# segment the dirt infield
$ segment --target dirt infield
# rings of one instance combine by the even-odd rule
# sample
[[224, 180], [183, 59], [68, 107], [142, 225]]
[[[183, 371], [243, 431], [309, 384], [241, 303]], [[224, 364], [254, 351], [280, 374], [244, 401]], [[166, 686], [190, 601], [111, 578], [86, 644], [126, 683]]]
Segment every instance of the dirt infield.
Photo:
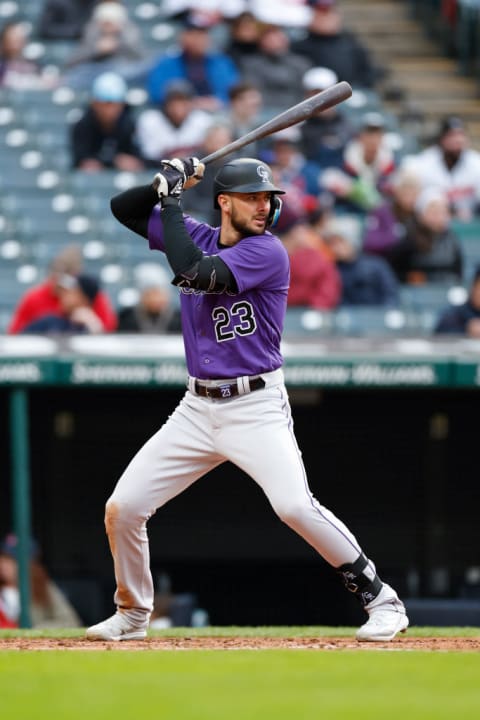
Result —
[[80, 638], [53, 639], [49, 638], [0, 638], [0, 651], [13, 650], [25, 651], [66, 650], [91, 650], [95, 651], [104, 650], [156, 651], [189, 650], [253, 650], [276, 649], [343, 650], [435, 651], [467, 651], [480, 652], [480, 638], [458, 637], [418, 638], [402, 636], [390, 642], [360, 643], [351, 638], [317, 637], [307, 638], [225, 637], [148, 638], [143, 641], [113, 642], [93, 642]]

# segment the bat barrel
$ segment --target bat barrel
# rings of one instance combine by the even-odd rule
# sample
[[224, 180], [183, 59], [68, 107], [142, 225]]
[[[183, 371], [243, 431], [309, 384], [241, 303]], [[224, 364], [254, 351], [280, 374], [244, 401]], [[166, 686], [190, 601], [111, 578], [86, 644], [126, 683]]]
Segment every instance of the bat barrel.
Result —
[[309, 117], [314, 113], [328, 109], [349, 98], [352, 94], [352, 88], [347, 82], [342, 81], [306, 99], [225, 146], [199, 160], [205, 165], [225, 156], [249, 144], [302, 121]]

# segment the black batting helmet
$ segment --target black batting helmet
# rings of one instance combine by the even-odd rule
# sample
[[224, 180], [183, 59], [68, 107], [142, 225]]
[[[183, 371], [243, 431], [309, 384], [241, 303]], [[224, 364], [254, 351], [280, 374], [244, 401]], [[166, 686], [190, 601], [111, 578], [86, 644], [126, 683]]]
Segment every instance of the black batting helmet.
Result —
[[277, 194], [284, 194], [284, 191], [275, 186], [271, 169], [263, 162], [259, 160], [251, 158], [239, 158], [227, 162], [217, 173], [214, 180], [214, 204], [217, 209], [219, 207], [217, 199], [219, 194], [223, 193], [234, 192], [244, 193], [253, 192], [271, 192]]
[[271, 208], [267, 223], [269, 225], [275, 225], [281, 210], [282, 202], [275, 195], [286, 193], [274, 184], [272, 172], [269, 166], [260, 160], [252, 158], [239, 158], [227, 162], [217, 173], [214, 179], [214, 207], [219, 209], [218, 195], [222, 193], [235, 192], [241, 193], [256, 192], [271, 192], [274, 196], [272, 199]]

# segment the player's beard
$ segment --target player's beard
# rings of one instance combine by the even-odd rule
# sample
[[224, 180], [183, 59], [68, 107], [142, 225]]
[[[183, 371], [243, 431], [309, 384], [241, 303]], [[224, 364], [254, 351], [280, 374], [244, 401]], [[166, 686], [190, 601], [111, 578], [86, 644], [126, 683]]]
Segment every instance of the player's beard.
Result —
[[260, 235], [264, 234], [266, 228], [267, 218], [265, 218], [263, 225], [261, 229], [246, 222], [239, 219], [237, 214], [234, 208], [232, 208], [231, 219], [231, 223], [233, 228], [243, 237], [247, 237], [253, 235]]

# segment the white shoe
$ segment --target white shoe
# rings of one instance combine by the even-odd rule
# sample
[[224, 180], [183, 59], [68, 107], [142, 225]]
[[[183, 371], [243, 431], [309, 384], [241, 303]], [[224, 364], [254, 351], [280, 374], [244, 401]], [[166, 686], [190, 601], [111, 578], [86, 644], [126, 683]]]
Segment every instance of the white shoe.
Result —
[[400, 632], [405, 632], [409, 624], [408, 618], [406, 614], [405, 607], [396, 594], [389, 585], [385, 585], [377, 598], [365, 608], [369, 615], [368, 621], [357, 630], [356, 637], [357, 641], [390, 641]]
[[86, 639], [93, 640], [119, 641], [128, 640], [137, 640], [144, 639], [147, 633], [146, 626], [136, 625], [123, 613], [118, 612], [106, 620], [90, 627], [86, 631]]

